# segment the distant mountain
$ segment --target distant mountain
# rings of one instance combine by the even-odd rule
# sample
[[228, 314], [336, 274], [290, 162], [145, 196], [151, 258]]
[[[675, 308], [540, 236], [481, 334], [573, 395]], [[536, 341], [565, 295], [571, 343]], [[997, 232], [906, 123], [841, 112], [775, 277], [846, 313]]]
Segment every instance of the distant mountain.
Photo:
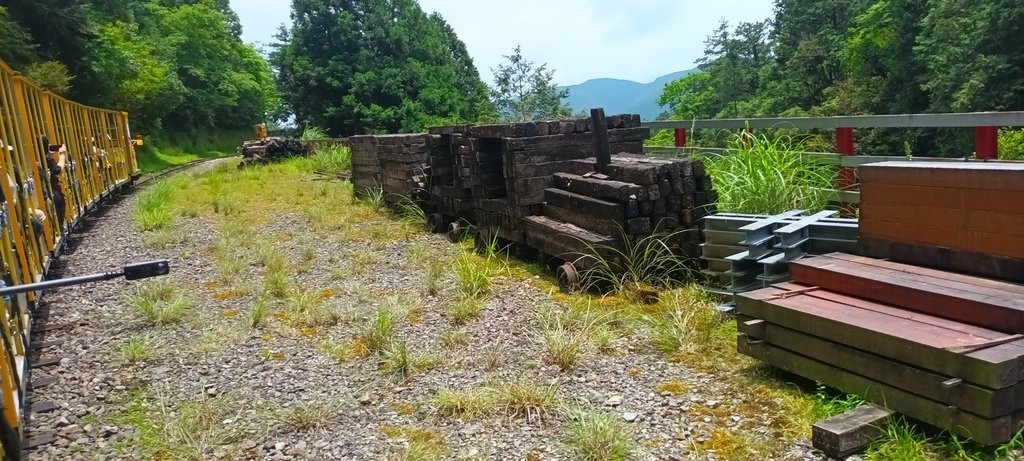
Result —
[[636, 113], [640, 114], [642, 120], [653, 120], [663, 111], [656, 101], [661, 95], [666, 84], [698, 70], [696, 68], [665, 75], [647, 84], [626, 80], [607, 78], [592, 79], [581, 84], [569, 86], [569, 96], [566, 101], [574, 113], [600, 107], [604, 108], [606, 114]]

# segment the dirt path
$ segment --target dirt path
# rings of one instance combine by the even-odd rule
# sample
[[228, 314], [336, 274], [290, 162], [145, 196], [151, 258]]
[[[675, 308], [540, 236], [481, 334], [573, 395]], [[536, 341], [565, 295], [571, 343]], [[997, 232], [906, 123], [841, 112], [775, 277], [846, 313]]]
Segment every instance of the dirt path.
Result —
[[734, 353], [735, 327], [717, 323], [711, 308], [692, 288], [664, 293], [660, 304], [640, 307], [622, 299], [559, 295], [547, 274], [526, 264], [473, 254], [369, 204], [353, 202], [348, 184], [316, 180], [300, 163], [237, 172], [231, 166], [165, 181], [145, 209], [165, 210], [172, 218], [160, 227], [160, 211], [141, 219], [134, 198], [110, 205], [76, 238], [58, 264], [63, 277], [108, 270], [130, 261], [163, 258], [171, 260], [172, 274], [159, 281], [108, 283], [56, 290], [44, 298], [50, 324], [67, 326], [47, 334], [65, 342], [46, 353], [66, 356], [60, 365], [37, 371], [34, 377], [57, 376], [59, 383], [35, 391], [33, 400], [57, 402], [58, 410], [32, 416], [32, 430], [53, 432], [58, 440], [31, 453], [34, 459], [533, 459], [682, 459], [820, 459], [806, 440], [815, 405], [782, 381], [762, 378], [764, 370]]

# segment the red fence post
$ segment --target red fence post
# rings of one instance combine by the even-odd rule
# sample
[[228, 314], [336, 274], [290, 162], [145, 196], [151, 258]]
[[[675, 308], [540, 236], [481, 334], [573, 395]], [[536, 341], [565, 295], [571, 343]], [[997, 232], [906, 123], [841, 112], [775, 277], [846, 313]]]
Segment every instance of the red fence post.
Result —
[[675, 147], [679, 148], [686, 147], [687, 141], [687, 133], [685, 128], [675, 128], [674, 133]]
[[[855, 154], [854, 139], [854, 129], [846, 127], [836, 128], [836, 151], [843, 156], [851, 156]], [[837, 185], [840, 191], [848, 191], [856, 189], [856, 172], [852, 167], [840, 166], [837, 172]], [[841, 204], [840, 212], [842, 217], [853, 217], [857, 208], [855, 204], [845, 202]]]
[[980, 126], [975, 128], [975, 151], [977, 159], [998, 159], [998, 127], [990, 126]]

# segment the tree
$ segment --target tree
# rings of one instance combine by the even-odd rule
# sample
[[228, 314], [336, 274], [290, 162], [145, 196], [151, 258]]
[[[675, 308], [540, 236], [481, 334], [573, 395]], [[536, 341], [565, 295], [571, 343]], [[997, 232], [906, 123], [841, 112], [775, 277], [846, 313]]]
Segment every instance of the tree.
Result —
[[715, 90], [711, 85], [711, 75], [707, 72], [695, 72], [666, 84], [662, 94], [657, 101], [659, 105], [668, 109], [658, 118], [677, 120], [683, 120], [697, 118], [709, 118], [715, 115], [710, 112], [710, 102], [715, 95]]
[[43, 88], [52, 92], [58, 95], [65, 96], [71, 89], [71, 81], [73, 77], [69, 75], [67, 67], [62, 63], [55, 61], [44, 61], [32, 63], [25, 68], [25, 75]]
[[4, 44], [0, 48], [0, 58], [8, 64], [17, 68], [22, 68], [37, 59], [36, 50], [37, 46], [33, 41], [32, 36], [10, 17], [6, 8], [0, 6], [0, 43]]
[[1011, 0], [989, 0], [982, 2], [958, 0], [933, 0], [928, 4], [932, 7], [922, 22], [923, 29], [919, 38], [917, 52], [922, 58], [927, 72], [923, 87], [930, 97], [933, 111], [1024, 110], [1024, 50], [1015, 45], [1024, 31], [1024, 4]]
[[503, 56], [509, 62], [499, 65], [497, 69], [492, 69], [495, 75], [495, 86], [491, 91], [491, 98], [500, 118], [505, 121], [513, 121], [517, 122], [569, 116], [572, 110], [562, 102], [569, 94], [568, 89], [560, 89], [552, 83], [554, 71], [548, 70], [546, 63], [536, 67], [532, 61], [528, 61], [522, 56], [521, 47], [517, 44], [512, 54]]
[[301, 122], [325, 127], [331, 135], [340, 136], [381, 132], [418, 131], [432, 125], [477, 121], [491, 111], [487, 99], [486, 89], [463, 44], [440, 16], [425, 14], [414, 0], [292, 0], [291, 27], [280, 32], [270, 58], [286, 110]]

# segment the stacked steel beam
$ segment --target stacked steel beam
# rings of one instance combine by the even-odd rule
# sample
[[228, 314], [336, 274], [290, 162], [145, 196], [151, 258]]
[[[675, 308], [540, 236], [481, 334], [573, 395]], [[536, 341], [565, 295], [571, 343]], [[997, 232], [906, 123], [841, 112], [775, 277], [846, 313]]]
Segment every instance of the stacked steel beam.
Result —
[[704, 242], [701, 246], [701, 257], [708, 263], [705, 272], [713, 287], [735, 293], [763, 287], [788, 279], [788, 263], [809, 254], [820, 254], [834, 252], [857, 253], [858, 223], [856, 219], [832, 218], [833, 212], [827, 211], [804, 217], [802, 210], [793, 210], [778, 215], [758, 215], [722, 213], [705, 217]]

